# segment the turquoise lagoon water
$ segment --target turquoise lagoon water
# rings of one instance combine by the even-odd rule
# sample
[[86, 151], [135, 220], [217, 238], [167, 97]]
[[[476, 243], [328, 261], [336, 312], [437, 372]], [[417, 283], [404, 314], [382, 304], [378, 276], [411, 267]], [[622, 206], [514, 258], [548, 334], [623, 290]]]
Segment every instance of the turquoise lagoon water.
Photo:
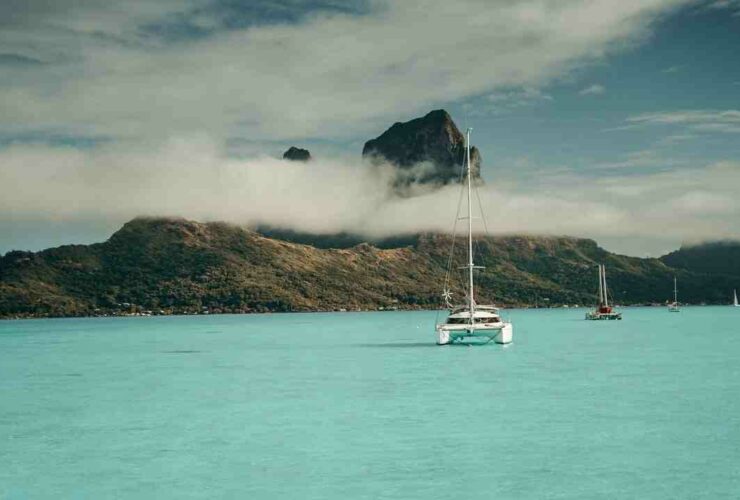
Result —
[[434, 312], [404, 312], [0, 321], [0, 498], [179, 498], [320, 499], [657, 498], [736, 498], [740, 496], [740, 310], [729, 307], [686, 307], [678, 315], [656, 308], [626, 309], [622, 322], [585, 322], [582, 310], [514, 310], [509, 313], [515, 324], [514, 345], [436, 347], [433, 342]]

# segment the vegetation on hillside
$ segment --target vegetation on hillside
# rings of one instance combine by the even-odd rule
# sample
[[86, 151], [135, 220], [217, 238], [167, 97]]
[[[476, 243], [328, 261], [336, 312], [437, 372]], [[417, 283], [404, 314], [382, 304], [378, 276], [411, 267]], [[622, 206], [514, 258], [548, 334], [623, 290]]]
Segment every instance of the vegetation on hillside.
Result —
[[[95, 314], [239, 312], [304, 311], [442, 307], [441, 292], [450, 251], [450, 236], [429, 233], [397, 240], [399, 246], [362, 243], [348, 248], [324, 248], [271, 238], [236, 226], [220, 223], [202, 223], [172, 218], [137, 218], [127, 223], [106, 242], [90, 245], [69, 245], [37, 252], [12, 251], [0, 258], [0, 317], [97, 315]], [[675, 269], [658, 259], [643, 259], [611, 254], [590, 240], [565, 237], [510, 236], [477, 239], [475, 260], [487, 268], [478, 275], [479, 301], [493, 301], [501, 305], [519, 306], [593, 303], [596, 291], [596, 263], [606, 263], [609, 282], [615, 302], [626, 304], [664, 302], [672, 296], [672, 276], [678, 276], [682, 302], [727, 302], [727, 291], [740, 286], [739, 276], [698, 272], [688, 268]], [[461, 279], [452, 280], [454, 297], [461, 301], [464, 296]], [[464, 248], [461, 244], [453, 256], [453, 268], [464, 263]]]

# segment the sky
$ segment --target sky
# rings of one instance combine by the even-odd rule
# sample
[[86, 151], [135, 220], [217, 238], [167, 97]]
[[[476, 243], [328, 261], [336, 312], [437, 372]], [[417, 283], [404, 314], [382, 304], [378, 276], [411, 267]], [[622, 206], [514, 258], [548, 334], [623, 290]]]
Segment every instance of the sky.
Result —
[[[354, 231], [374, 236], [451, 228], [457, 199], [456, 186], [401, 199], [389, 192], [390, 171], [368, 167], [359, 157], [364, 143], [392, 125], [440, 108], [448, 110], [460, 128], [473, 127], [473, 141], [483, 155], [481, 200], [490, 232], [566, 235], [592, 238], [609, 250], [636, 256], [657, 256], [692, 242], [740, 237], [740, 0], [559, 0], [555, 1], [425, 0], [384, 1], [294, 0], [5, 0], [0, 3], [0, 252], [103, 241], [126, 221], [138, 215], [162, 215], [248, 224], [268, 224], [315, 232]], [[310, 148], [315, 161], [296, 165], [279, 159], [290, 145]]]

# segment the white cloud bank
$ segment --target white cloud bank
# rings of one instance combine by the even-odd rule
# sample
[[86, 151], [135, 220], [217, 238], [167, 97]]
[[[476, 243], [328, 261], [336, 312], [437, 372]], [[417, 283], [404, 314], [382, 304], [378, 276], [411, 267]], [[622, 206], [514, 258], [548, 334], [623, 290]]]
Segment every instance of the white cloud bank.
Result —
[[538, 88], [580, 65], [596, 60], [645, 36], [652, 21], [686, 0], [570, 0], [550, 1], [434, 0], [374, 1], [370, 12], [362, 15], [317, 13], [296, 24], [259, 25], [170, 44], [142, 36], [139, 26], [176, 16], [203, 3], [198, 1], [130, 2], [123, 9], [110, 2], [94, 1], [83, 3], [60, 0], [58, 9], [47, 2], [31, 1], [26, 13], [31, 21], [3, 27], [0, 43], [4, 52], [51, 63], [14, 69], [0, 80], [0, 131], [52, 130], [146, 140], [204, 131], [220, 139], [234, 135], [254, 140], [349, 136], [459, 98], [515, 87]]
[[[125, 221], [137, 215], [173, 215], [202, 220], [224, 220], [241, 224], [267, 224], [313, 232], [349, 231], [374, 236], [429, 230], [450, 231], [459, 194], [458, 185], [412, 198], [396, 198], [389, 191], [390, 172], [359, 165], [317, 161], [300, 163], [265, 158], [243, 161], [220, 157], [217, 146], [202, 137], [168, 143], [155, 153], [135, 154], [112, 146], [86, 152], [68, 149], [15, 146], [0, 152], [0, 211], [15, 220], [92, 221]], [[667, 247], [687, 241], [740, 236], [740, 202], [735, 193], [740, 183], [740, 163], [726, 162], [662, 173], [591, 180], [587, 187], [576, 174], [544, 176], [517, 183], [486, 185], [479, 191], [490, 231], [500, 233], [569, 234], [613, 241], [617, 235], [626, 243], [617, 249], [630, 251], [629, 241], [652, 240]], [[630, 253], [644, 253], [642, 249], [632, 248]]]

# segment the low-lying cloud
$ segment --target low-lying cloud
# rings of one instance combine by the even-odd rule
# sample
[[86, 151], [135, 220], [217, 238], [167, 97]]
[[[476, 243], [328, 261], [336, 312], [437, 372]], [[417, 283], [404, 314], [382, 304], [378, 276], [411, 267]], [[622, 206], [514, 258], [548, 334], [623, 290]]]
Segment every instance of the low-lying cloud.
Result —
[[[263, 157], [243, 161], [224, 157], [215, 143], [201, 136], [168, 141], [156, 150], [134, 152], [114, 144], [89, 150], [18, 145], [0, 151], [0, 222], [21, 225], [31, 220], [80, 225], [80, 221], [114, 221], [119, 224], [138, 215], [180, 216], [200, 220], [221, 220], [253, 226], [261, 224], [317, 233], [352, 232], [374, 237], [421, 231], [451, 231], [460, 194], [458, 185], [398, 198], [392, 190], [393, 168], [321, 159], [306, 163]], [[478, 189], [489, 232], [586, 236], [610, 243], [608, 247], [635, 255], [672, 249], [682, 241], [740, 237], [740, 205], [735, 191], [740, 182], [740, 162], [723, 162], [658, 173], [589, 179], [587, 184], [575, 174], [539, 175], [525, 180], [486, 184]]]

